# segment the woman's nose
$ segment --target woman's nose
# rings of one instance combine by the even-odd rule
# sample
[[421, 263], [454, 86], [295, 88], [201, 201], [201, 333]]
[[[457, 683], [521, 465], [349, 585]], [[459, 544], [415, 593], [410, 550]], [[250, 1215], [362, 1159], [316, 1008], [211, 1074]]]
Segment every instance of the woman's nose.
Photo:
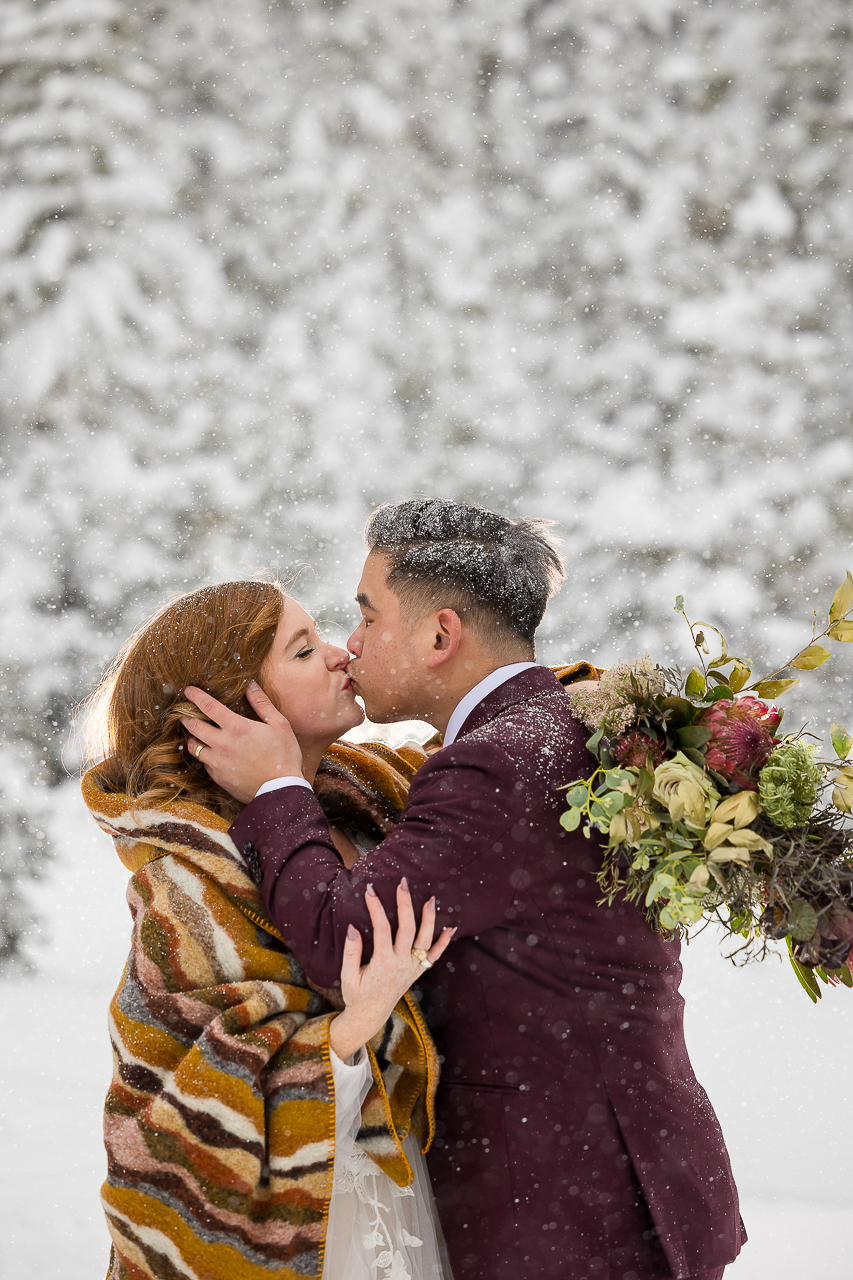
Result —
[[347, 650], [334, 646], [330, 646], [327, 658], [327, 665], [330, 670], [335, 670], [345, 668], [348, 664], [350, 660], [350, 655]]

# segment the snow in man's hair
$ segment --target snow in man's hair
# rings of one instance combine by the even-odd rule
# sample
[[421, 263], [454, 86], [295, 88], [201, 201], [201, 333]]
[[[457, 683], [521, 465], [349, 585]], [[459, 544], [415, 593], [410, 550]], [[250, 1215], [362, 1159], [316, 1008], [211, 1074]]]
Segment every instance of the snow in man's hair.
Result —
[[562, 562], [546, 532], [551, 522], [543, 520], [513, 520], [483, 508], [442, 499], [416, 499], [396, 504], [383, 504], [371, 514], [364, 535], [369, 549], [385, 555], [389, 561], [388, 585], [418, 617], [442, 607], [453, 608], [468, 624], [494, 643], [520, 640], [530, 647], [548, 600], [565, 578]]

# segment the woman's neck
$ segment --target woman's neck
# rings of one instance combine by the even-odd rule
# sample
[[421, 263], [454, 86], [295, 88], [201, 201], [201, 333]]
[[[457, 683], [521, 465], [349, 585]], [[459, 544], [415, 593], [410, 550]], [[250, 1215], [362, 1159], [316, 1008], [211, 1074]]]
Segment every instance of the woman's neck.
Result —
[[313, 787], [317, 771], [323, 756], [336, 739], [332, 738], [321, 742], [314, 741], [308, 742], [300, 742], [302, 753], [302, 773], [308, 783]]

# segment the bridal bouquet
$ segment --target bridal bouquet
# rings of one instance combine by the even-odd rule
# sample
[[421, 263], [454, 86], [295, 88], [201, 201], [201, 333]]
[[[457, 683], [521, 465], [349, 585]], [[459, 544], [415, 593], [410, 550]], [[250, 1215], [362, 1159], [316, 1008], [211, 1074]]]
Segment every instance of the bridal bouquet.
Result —
[[[785, 939], [795, 973], [813, 1001], [821, 997], [818, 981], [853, 987], [850, 965], [853, 943], [853, 828], [846, 818], [853, 809], [853, 737], [838, 724], [831, 727], [834, 760], [823, 759], [804, 733], [782, 734], [782, 713], [773, 702], [799, 681], [782, 677], [790, 669], [813, 670], [832, 656], [821, 640], [853, 642], [853, 576], [848, 572], [832, 601], [827, 626], [785, 665], [751, 684], [751, 664], [729, 652], [724, 636], [708, 623], [688, 623], [699, 662], [685, 678], [644, 658], [606, 670], [596, 687], [573, 694], [573, 713], [594, 732], [586, 745], [599, 763], [592, 775], [566, 786], [568, 807], [560, 820], [566, 829], [606, 835], [598, 883], [608, 904], [620, 893], [643, 904], [654, 928], [680, 934], [701, 919], [716, 919], [739, 944], [735, 954], [742, 959], [764, 958], [769, 941]], [[721, 652], [711, 659], [706, 631], [716, 634]], [[684, 600], [679, 595], [674, 609], [684, 615]]]

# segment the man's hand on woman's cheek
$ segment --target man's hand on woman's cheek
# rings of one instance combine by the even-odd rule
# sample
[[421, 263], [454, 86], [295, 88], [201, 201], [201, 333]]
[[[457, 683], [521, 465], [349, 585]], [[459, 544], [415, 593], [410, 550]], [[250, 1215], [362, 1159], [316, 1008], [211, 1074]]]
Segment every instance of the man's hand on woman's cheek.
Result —
[[288, 722], [254, 681], [247, 692], [248, 699], [261, 719], [255, 722], [231, 711], [210, 695], [195, 687], [187, 687], [184, 694], [208, 719], [182, 717], [182, 722], [190, 734], [187, 748], [204, 766], [213, 781], [242, 803], [249, 803], [263, 783], [279, 777], [302, 776], [302, 752]]

